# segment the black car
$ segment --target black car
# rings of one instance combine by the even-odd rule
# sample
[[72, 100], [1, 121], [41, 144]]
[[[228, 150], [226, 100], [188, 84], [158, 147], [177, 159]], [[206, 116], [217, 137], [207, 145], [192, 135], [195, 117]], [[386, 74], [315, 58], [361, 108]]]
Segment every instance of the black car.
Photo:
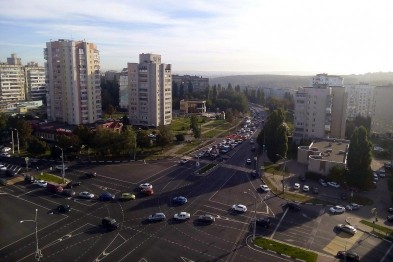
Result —
[[72, 182], [67, 183], [65, 187], [64, 188], [70, 189], [76, 186], [80, 186], [81, 184], [81, 182], [77, 181], [79, 182], [75, 182], [71, 181]]
[[319, 192], [318, 188], [316, 187], [315, 186], [312, 190], [312, 191], [314, 194], [318, 194]]
[[58, 212], [63, 213], [69, 213], [67, 212], [71, 211], [71, 209], [69, 205], [65, 204], [63, 205], [59, 205], [56, 209]]
[[387, 218], [387, 221], [392, 222], [393, 222], [393, 215], [389, 215]]
[[356, 262], [360, 261], [360, 259], [359, 255], [351, 251], [338, 251], [336, 255], [336, 258], [343, 259], [348, 262]]
[[24, 179], [25, 182], [28, 183], [34, 183], [35, 182], [35, 178], [33, 176], [27, 175], [26, 175]]
[[288, 202], [283, 206], [287, 207], [292, 210], [296, 211], [300, 211], [301, 209], [300, 205], [292, 202]]
[[84, 176], [87, 178], [92, 178], [97, 177], [97, 176], [96, 172], [87, 172], [89, 173], [85, 173]]
[[64, 189], [62, 192], [62, 194], [68, 197], [72, 197], [75, 196], [76, 193], [74, 193], [76, 192], [70, 189]]
[[198, 222], [209, 224], [214, 222], [215, 220], [215, 218], [211, 215], [207, 215], [208, 214], [204, 215], [200, 215], [198, 218]]
[[269, 228], [271, 226], [271, 222], [270, 218], [260, 218], [256, 220], [256, 225], [266, 228]]
[[119, 228], [119, 224], [115, 219], [108, 217], [106, 217], [102, 219], [102, 226], [108, 230], [114, 230], [118, 228]]

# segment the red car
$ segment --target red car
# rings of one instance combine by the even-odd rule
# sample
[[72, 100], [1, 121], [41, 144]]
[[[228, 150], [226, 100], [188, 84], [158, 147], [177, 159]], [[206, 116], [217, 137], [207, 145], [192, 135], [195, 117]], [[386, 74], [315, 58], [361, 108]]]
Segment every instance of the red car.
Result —
[[143, 189], [141, 192], [148, 196], [150, 196], [154, 194], [154, 192], [152, 188], [145, 188], [147, 189]]

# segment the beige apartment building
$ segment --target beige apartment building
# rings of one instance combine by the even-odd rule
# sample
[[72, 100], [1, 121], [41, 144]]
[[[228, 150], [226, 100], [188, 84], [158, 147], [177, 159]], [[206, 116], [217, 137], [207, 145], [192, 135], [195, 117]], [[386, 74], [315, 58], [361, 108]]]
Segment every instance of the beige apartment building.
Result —
[[45, 99], [47, 90], [46, 85], [46, 80], [45, 67], [41, 66], [38, 65], [38, 63], [30, 62], [24, 67], [26, 80], [25, 79], [26, 85], [26, 99], [29, 100], [43, 100]]
[[4, 103], [9, 102], [25, 100], [26, 99], [25, 86], [25, 74], [23, 65], [21, 63], [21, 59], [17, 58], [17, 54], [12, 54], [10, 58], [7, 58], [7, 63], [0, 63], [0, 101]]
[[361, 83], [358, 84], [345, 85], [348, 95], [348, 102], [347, 117], [350, 121], [359, 115], [365, 117], [371, 117], [375, 103], [374, 97], [375, 91], [375, 86], [365, 83]]
[[129, 118], [132, 125], [142, 126], [157, 127], [161, 125], [167, 125], [171, 123], [172, 117], [172, 78], [171, 65], [162, 63], [161, 60], [161, 55], [153, 54], [143, 54], [145, 53], [139, 55], [139, 63], [128, 63], [128, 82], [129, 92], [128, 96], [129, 106]]
[[44, 51], [44, 56], [47, 61], [46, 66], [46, 77], [48, 84], [47, 111], [49, 120], [63, 122], [75, 125], [93, 123], [102, 118], [100, 78], [100, 60], [99, 51], [94, 43], [90, 43], [85, 41], [76, 41], [60, 39], [56, 41], [47, 42]]

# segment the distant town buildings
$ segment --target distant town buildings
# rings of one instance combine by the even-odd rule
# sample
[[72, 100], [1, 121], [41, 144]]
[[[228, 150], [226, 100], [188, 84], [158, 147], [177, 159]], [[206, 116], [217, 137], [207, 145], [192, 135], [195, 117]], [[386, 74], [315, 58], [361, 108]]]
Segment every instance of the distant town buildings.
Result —
[[178, 90], [180, 90], [180, 86], [183, 85], [184, 91], [184, 93], [188, 93], [189, 89], [188, 88], [190, 84], [191, 84], [193, 92], [197, 92], [204, 91], [208, 88], [209, 84], [209, 78], [204, 78], [199, 76], [183, 75], [172, 75], [172, 80], [173, 84], [177, 84], [178, 88]]
[[145, 53], [139, 55], [139, 63], [128, 63], [128, 88], [129, 92], [128, 96], [129, 104], [129, 118], [132, 125], [157, 127], [161, 125], [167, 125], [171, 123], [172, 119], [172, 73], [170, 64], [165, 64], [161, 62], [161, 55], [155, 54], [143, 54]]
[[375, 87], [374, 92], [374, 105], [371, 120], [371, 133], [384, 134], [388, 133], [393, 134], [393, 85], [389, 85], [387, 86], [381, 86]]
[[329, 76], [326, 74], [319, 74], [312, 78], [312, 87], [303, 87], [296, 91], [294, 99], [295, 104], [294, 121], [294, 141], [298, 142], [303, 139], [327, 138], [329, 137], [340, 138], [344, 138], [345, 132], [345, 127], [347, 100], [347, 94], [343, 85], [343, 78], [338, 76]]
[[348, 98], [347, 119], [351, 120], [358, 116], [367, 117], [371, 117], [373, 112], [374, 103], [375, 103], [374, 99], [375, 85], [370, 85], [366, 83], [359, 83], [361, 84], [344, 85], [348, 93]]
[[206, 101], [204, 100], [186, 100], [182, 99], [184, 100], [180, 100], [180, 113], [183, 114], [188, 114], [192, 113], [197, 114], [205, 114], [206, 112]]
[[283, 99], [287, 97], [290, 97], [294, 95], [295, 91], [291, 89], [281, 88], [261, 88], [264, 94], [264, 96], [265, 100], [269, 98]]
[[100, 119], [102, 114], [100, 78], [100, 60], [99, 51], [95, 44], [82, 41], [76, 41], [61, 39], [55, 41], [47, 42], [44, 51], [44, 56], [47, 61], [46, 66], [46, 77], [48, 84], [47, 108], [48, 120], [63, 122], [74, 125], [93, 123]]

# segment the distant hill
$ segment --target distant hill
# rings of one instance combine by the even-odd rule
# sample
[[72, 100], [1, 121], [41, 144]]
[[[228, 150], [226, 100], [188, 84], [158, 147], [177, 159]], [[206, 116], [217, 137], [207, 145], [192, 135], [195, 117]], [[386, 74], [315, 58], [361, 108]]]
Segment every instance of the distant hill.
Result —
[[[308, 76], [286, 75], [233, 75], [229, 76], [223, 76], [209, 79], [210, 86], [221, 84], [220, 85], [226, 88], [230, 82], [232, 86], [238, 85], [242, 87], [247, 86], [253, 87], [276, 88], [283, 88], [294, 89], [305, 86], [310, 86], [311, 82], [312, 75]], [[378, 86], [382, 86], [389, 85], [393, 83], [393, 72], [380, 72], [376, 73], [369, 73], [358, 75], [341, 75], [344, 79], [344, 84], [350, 84], [367, 83], [372, 84]]]

